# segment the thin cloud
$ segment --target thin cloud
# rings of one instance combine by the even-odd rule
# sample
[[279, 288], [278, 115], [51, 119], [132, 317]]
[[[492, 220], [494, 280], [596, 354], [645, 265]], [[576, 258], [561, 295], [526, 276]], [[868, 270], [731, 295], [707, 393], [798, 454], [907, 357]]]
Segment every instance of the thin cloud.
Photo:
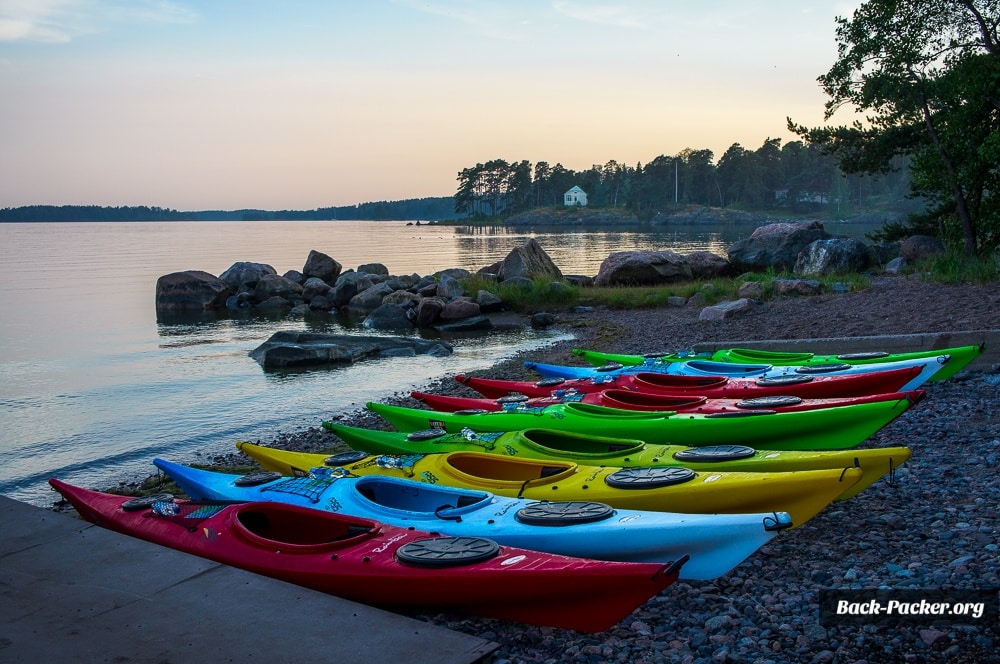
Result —
[[578, 21], [629, 29], [645, 29], [649, 27], [653, 17], [649, 10], [640, 10], [619, 4], [596, 4], [585, 2], [573, 2], [566, 0], [558, 0], [551, 5], [557, 13]]
[[156, 23], [189, 23], [198, 19], [198, 13], [170, 0], [107, 1], [97, 0], [0, 0], [0, 42], [67, 43], [80, 36], [102, 32], [117, 24]]

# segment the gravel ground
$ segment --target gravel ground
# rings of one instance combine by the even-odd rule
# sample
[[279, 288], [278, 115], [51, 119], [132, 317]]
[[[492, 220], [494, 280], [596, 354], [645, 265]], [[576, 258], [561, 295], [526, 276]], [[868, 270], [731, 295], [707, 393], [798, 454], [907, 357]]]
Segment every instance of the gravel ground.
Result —
[[[894, 589], [955, 590], [1000, 588], [997, 527], [1000, 491], [996, 456], [1000, 453], [999, 392], [995, 367], [990, 371], [965, 371], [946, 383], [930, 383], [929, 397], [864, 443], [863, 447], [910, 446], [913, 458], [899, 469], [893, 487], [881, 481], [852, 500], [835, 503], [801, 527], [781, 534], [734, 570], [715, 581], [676, 583], [611, 630], [593, 635], [448, 614], [418, 615], [422, 619], [500, 643], [493, 662], [975, 662], [998, 661], [997, 622], [942, 626], [930, 623], [892, 626], [834, 624], [826, 627], [819, 623], [818, 596], [823, 589]], [[1000, 329], [1000, 295], [995, 284], [986, 287], [933, 285], [901, 277], [878, 277], [868, 292], [774, 300], [733, 321], [699, 322], [697, 309], [675, 308], [640, 311], [599, 311], [557, 314], [558, 326], [575, 331], [579, 338], [499, 364], [480, 375], [535, 379], [520, 363], [524, 360], [572, 364], [569, 348], [580, 346], [618, 352], [682, 349], [699, 342]], [[261, 442], [287, 448], [315, 451], [337, 450], [337, 439], [317, 428]], [[388, 427], [379, 417], [362, 412], [329, 414], [347, 423], [378, 428]], [[413, 386], [428, 391], [474, 395], [447, 376], [429, 385]], [[389, 401], [417, 405], [402, 392]], [[218, 461], [247, 462], [236, 453]]]

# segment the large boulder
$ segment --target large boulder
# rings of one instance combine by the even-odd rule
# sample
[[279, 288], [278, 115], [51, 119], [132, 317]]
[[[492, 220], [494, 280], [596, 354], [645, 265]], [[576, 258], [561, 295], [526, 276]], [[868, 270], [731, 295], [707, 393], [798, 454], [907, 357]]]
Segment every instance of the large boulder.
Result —
[[899, 250], [899, 254], [909, 265], [928, 258], [932, 258], [941, 255], [945, 252], [945, 247], [943, 243], [940, 239], [934, 237], [921, 235], [915, 235], [904, 239], [900, 243]]
[[821, 223], [814, 221], [805, 221], [770, 224], [757, 228], [749, 238], [736, 242], [728, 248], [728, 259], [737, 273], [752, 271], [765, 271], [770, 268], [780, 271], [789, 271], [793, 269], [800, 253], [814, 241], [829, 238]]
[[390, 286], [384, 283], [378, 283], [360, 292], [351, 299], [348, 305], [350, 312], [355, 314], [364, 315], [374, 310], [382, 304], [384, 298], [393, 292]]
[[447, 301], [460, 297], [464, 295], [464, 289], [458, 279], [443, 273], [440, 278], [435, 293], [437, 297], [441, 297]]
[[155, 306], [157, 311], [201, 311], [225, 308], [227, 299], [232, 293], [231, 288], [219, 278], [205, 271], [191, 270], [171, 273], [162, 276], [157, 280], [155, 294]]
[[498, 280], [502, 281], [515, 277], [523, 277], [529, 279], [543, 278], [557, 280], [562, 280], [562, 273], [542, 247], [534, 238], [530, 238], [523, 245], [512, 250], [500, 263], [497, 273]]
[[691, 267], [692, 275], [693, 279], [712, 279], [718, 277], [729, 275], [732, 271], [732, 267], [728, 259], [709, 251], [697, 251], [686, 254], [686, 257]]
[[340, 335], [291, 331], [280, 331], [275, 333], [265, 342], [248, 354], [266, 369], [284, 369], [323, 365], [351, 363], [368, 358], [406, 355], [425, 354], [439, 357], [451, 354], [454, 348], [445, 341], [405, 337]]
[[841, 273], [858, 272], [868, 268], [871, 253], [865, 244], [853, 238], [839, 237], [823, 240], [817, 240], [809, 244], [799, 255], [794, 268], [794, 273], [799, 275], [818, 276]]
[[692, 280], [691, 265], [683, 255], [667, 250], [661, 251], [632, 251], [614, 252], [604, 259], [594, 280], [594, 286], [635, 285], [651, 285]]
[[303, 291], [303, 287], [294, 281], [275, 274], [276, 275], [264, 275], [257, 283], [254, 289], [254, 297], [257, 302], [263, 302], [273, 297], [278, 297], [290, 300], [297, 297], [301, 297]]
[[407, 330], [413, 328], [413, 324], [408, 316], [406, 308], [397, 304], [383, 303], [369, 314], [363, 322], [363, 326], [369, 329], [392, 330]]
[[445, 302], [442, 298], [436, 297], [430, 297], [422, 298], [417, 307], [416, 317], [413, 323], [420, 328], [426, 328], [430, 327], [440, 319], [441, 314], [445, 307]]
[[268, 264], [241, 261], [234, 264], [220, 275], [219, 279], [225, 283], [232, 291], [237, 292], [241, 290], [252, 291], [260, 279], [266, 275], [277, 275], [276, 270]]
[[389, 270], [383, 263], [367, 263], [359, 266], [357, 270], [359, 272], [374, 275], [389, 276]]
[[479, 305], [468, 298], [459, 298], [446, 304], [440, 313], [440, 319], [444, 321], [453, 321], [478, 316], [482, 313]]
[[302, 271], [303, 276], [307, 279], [311, 277], [315, 277], [327, 283], [334, 283], [342, 272], [342, 265], [334, 259], [326, 254], [315, 250], [311, 250], [308, 255]]

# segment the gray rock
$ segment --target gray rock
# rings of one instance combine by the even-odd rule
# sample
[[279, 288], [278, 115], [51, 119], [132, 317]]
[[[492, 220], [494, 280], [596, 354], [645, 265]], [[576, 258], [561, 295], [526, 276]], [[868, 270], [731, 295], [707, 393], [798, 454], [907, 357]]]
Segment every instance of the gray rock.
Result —
[[288, 270], [281, 276], [284, 278], [299, 284], [302, 285], [305, 280], [304, 275], [300, 272], [296, 270]]
[[459, 280], [449, 275], [445, 274], [441, 276], [437, 285], [436, 295], [446, 300], [450, 300], [464, 295], [464, 290]]
[[441, 312], [439, 316], [441, 320], [449, 322], [481, 315], [481, 310], [479, 305], [467, 298], [460, 298], [447, 303]]
[[375, 309], [367, 316], [363, 322], [364, 327], [370, 329], [391, 330], [412, 329], [413, 325], [408, 316], [405, 308], [397, 304], [383, 303]]
[[326, 254], [315, 250], [311, 250], [308, 255], [302, 271], [303, 276], [308, 279], [310, 277], [315, 277], [327, 283], [334, 283], [340, 275], [342, 270], [342, 265], [331, 257]]
[[753, 299], [760, 299], [763, 297], [764, 289], [762, 284], [758, 282], [749, 282], [749, 281], [741, 284], [737, 292], [738, 298]]
[[753, 305], [751, 301], [744, 298], [738, 300], [723, 302], [713, 306], [705, 307], [699, 315], [699, 320], [707, 321], [718, 320], [725, 320], [746, 313], [751, 309]]
[[564, 275], [564, 278], [569, 284], [580, 287], [594, 287], [594, 278], [587, 275]]
[[595, 286], [634, 285], [651, 285], [692, 280], [692, 272], [690, 264], [684, 256], [675, 252], [674, 251], [634, 251], [614, 252], [604, 259], [594, 280]]
[[733, 270], [729, 260], [710, 251], [697, 251], [684, 255], [691, 267], [692, 275], [693, 279], [710, 279], [731, 274]]
[[900, 256], [910, 263], [915, 263], [928, 258], [932, 258], [941, 255], [945, 252], [945, 247], [943, 243], [940, 239], [933, 237], [921, 235], [916, 235], [903, 239], [900, 244]]
[[865, 244], [854, 238], [834, 238], [817, 240], [809, 244], [798, 256], [793, 271], [797, 274], [812, 276], [820, 276], [837, 273], [849, 273], [862, 271], [869, 266], [869, 250]]
[[885, 267], [885, 271], [890, 274], [897, 274], [905, 268], [907, 264], [906, 259], [899, 257], [895, 257], [888, 262]]
[[284, 369], [335, 364], [351, 363], [365, 359], [410, 351], [415, 354], [430, 354], [438, 356], [450, 354], [454, 349], [445, 341], [393, 336], [359, 336], [312, 333], [292, 331], [279, 331], [248, 354], [266, 369]]
[[501, 261], [497, 274], [499, 280], [503, 281], [515, 277], [523, 277], [529, 279], [544, 278], [556, 280], [562, 280], [562, 273], [538, 242], [534, 238], [530, 238], [521, 246], [514, 249]]
[[521, 288], [526, 290], [534, 288], [534, 281], [531, 280], [524, 277], [512, 277], [512, 278], [501, 281], [501, 285], [510, 286]]
[[276, 270], [271, 266], [266, 264], [249, 262], [236, 262], [218, 277], [233, 291], [237, 292], [242, 289], [253, 290], [259, 280], [266, 275], [277, 275]]
[[334, 284], [332, 296], [335, 306], [340, 307], [347, 305], [354, 296], [359, 292], [359, 283], [367, 284], [360, 291], [372, 285], [368, 280], [363, 280], [361, 276], [357, 273], [352, 271], [341, 274]]
[[500, 311], [503, 307], [503, 302], [501, 298], [490, 292], [482, 289], [477, 292], [476, 298], [476, 302], [479, 306], [481, 312], [485, 313], [489, 312]]
[[[417, 295], [406, 290], [394, 290], [382, 299], [383, 304], [393, 304], [401, 306], [405, 308], [414, 308], [418, 305], [421, 298]], [[389, 287], [389, 281], [384, 284]]]
[[155, 290], [155, 307], [157, 311], [201, 311], [226, 308], [229, 296], [234, 292], [222, 279], [203, 271], [192, 270], [172, 273], [158, 277]]
[[769, 224], [756, 229], [749, 238], [736, 242], [727, 249], [729, 260], [736, 272], [749, 271], [764, 271], [770, 268], [789, 271], [793, 269], [800, 253], [813, 242], [831, 237], [824, 230], [821, 223], [814, 221]]
[[773, 280], [772, 284], [775, 294], [780, 295], [815, 295], [819, 293], [821, 288], [820, 282], [814, 280], [792, 279], [785, 279], [783, 280]]
[[432, 327], [440, 332], [464, 332], [485, 330], [494, 327], [492, 322], [487, 316], [476, 316], [449, 323], [438, 323]]
[[530, 324], [533, 329], [545, 329], [555, 324], [556, 320], [555, 316], [553, 314], [545, 312], [540, 312], [532, 315], [530, 319]]
[[326, 282], [316, 277], [311, 277], [306, 279], [303, 284], [302, 295], [304, 299], [309, 300], [316, 296], [325, 295], [331, 290], [331, 286]]
[[436, 297], [427, 297], [421, 299], [417, 308], [417, 312], [414, 324], [420, 328], [426, 328], [430, 327], [440, 319], [441, 313], [444, 309], [445, 303], [443, 299]]
[[360, 315], [365, 315], [380, 306], [386, 296], [393, 292], [387, 284], [383, 283], [378, 283], [360, 292], [352, 298], [348, 304], [348, 308], [353, 314]]
[[469, 278], [472, 274], [470, 271], [463, 268], [448, 268], [434, 273], [434, 275], [439, 281], [442, 276], [449, 276], [456, 279], [464, 279]]
[[384, 264], [378, 263], [366, 263], [368, 264], [358, 265], [357, 272], [375, 275], [389, 276], [389, 269]]
[[304, 288], [299, 284], [295, 282], [278, 275], [264, 275], [257, 283], [254, 289], [254, 298], [257, 302], [261, 303], [273, 297], [277, 297], [288, 299], [301, 296]]
[[280, 313], [286, 310], [293, 308], [292, 302], [285, 298], [277, 295], [274, 295], [260, 302], [256, 306], [257, 309], [267, 312]]

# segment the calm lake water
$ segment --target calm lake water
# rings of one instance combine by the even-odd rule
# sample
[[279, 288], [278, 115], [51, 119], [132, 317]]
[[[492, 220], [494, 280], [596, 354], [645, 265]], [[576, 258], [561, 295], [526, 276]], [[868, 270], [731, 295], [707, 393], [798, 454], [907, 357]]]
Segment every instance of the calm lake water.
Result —
[[302, 320], [233, 319], [158, 325], [154, 305], [155, 282], [160, 275], [194, 268], [218, 275], [239, 260], [268, 263], [280, 273], [301, 269], [311, 249], [329, 254], [349, 269], [368, 262], [383, 262], [393, 274], [428, 274], [451, 266], [475, 270], [495, 262], [531, 236], [537, 239], [565, 274], [595, 274], [607, 254], [626, 249], [671, 249], [684, 253], [704, 248], [725, 255], [725, 247], [753, 231], [753, 227], [673, 227], [658, 233], [630, 231], [516, 231], [383, 222], [325, 222], [215, 222], [0, 224], [0, 493], [36, 505], [49, 505], [55, 499], [45, 480], [53, 476], [87, 486], [103, 488], [153, 472], [154, 455], [189, 464], [233, 449], [237, 439], [269, 441], [278, 432], [316, 427], [325, 419], [442, 376], [483, 368], [520, 350], [541, 347], [568, 336], [558, 330], [496, 333], [473, 339], [455, 339], [455, 354], [445, 358], [420, 357], [370, 361], [339, 369], [285, 374], [266, 373], [247, 354], [280, 328], [340, 333], [367, 333], [338, 323], [335, 318]]

